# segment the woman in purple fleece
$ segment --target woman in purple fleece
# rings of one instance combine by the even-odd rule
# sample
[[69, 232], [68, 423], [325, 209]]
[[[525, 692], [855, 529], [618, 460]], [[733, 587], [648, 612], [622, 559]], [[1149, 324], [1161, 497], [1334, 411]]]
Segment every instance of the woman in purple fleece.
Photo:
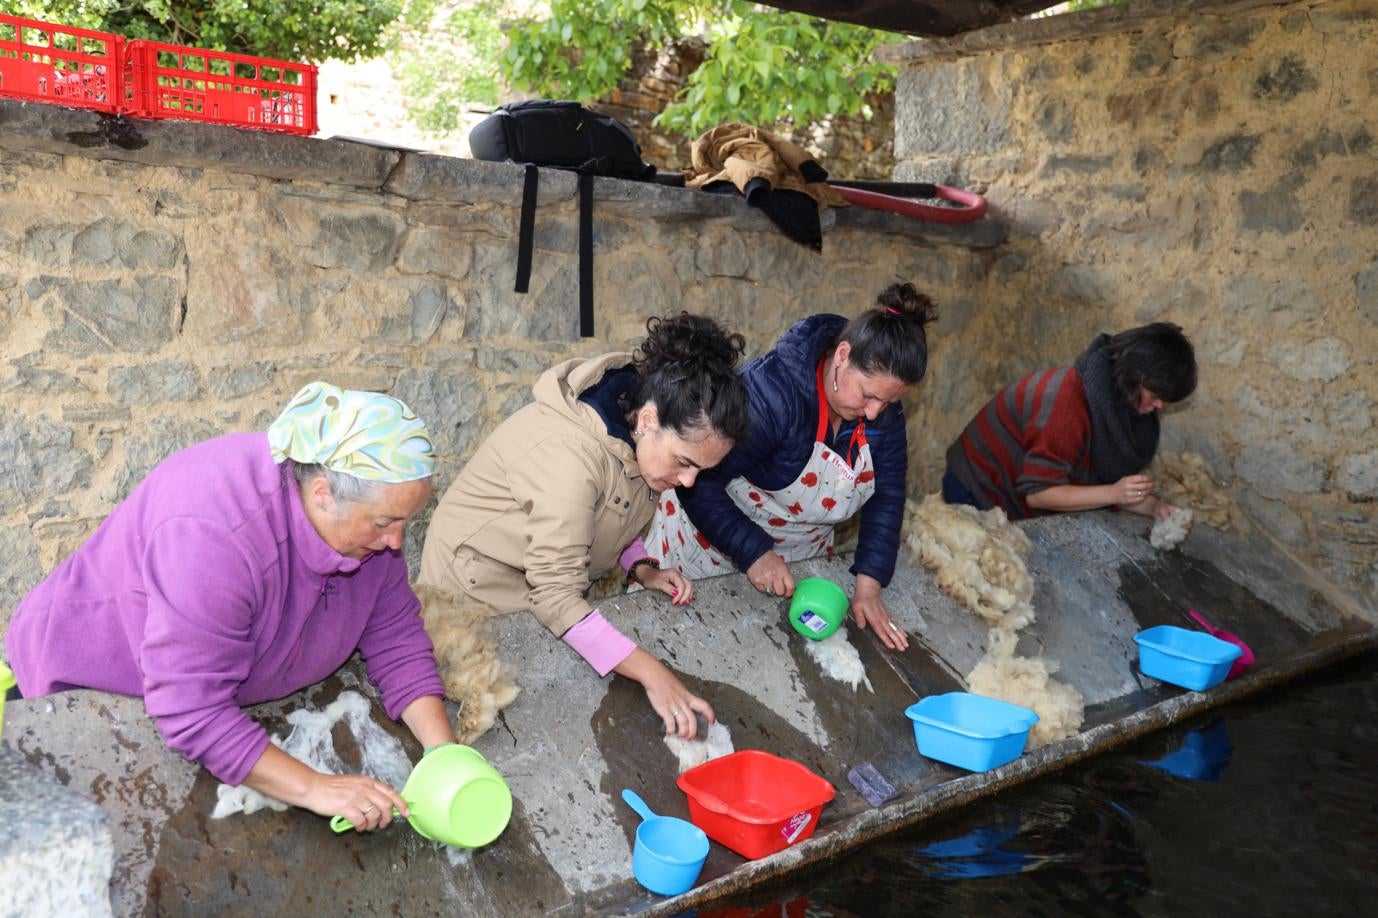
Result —
[[76, 553], [63, 562], [18, 605], [5, 640], [6, 653], [25, 697], [82, 687], [141, 696], [171, 748], [204, 765], [215, 777], [323, 815], [343, 814], [361, 831], [387, 826], [396, 810], [409, 812], [398, 791], [368, 776], [321, 774], [271, 744], [267, 734], [240, 706], [281, 698], [330, 675], [358, 648], [391, 718], [400, 716], [425, 748], [453, 741], [436, 666], [401, 552], [405, 524], [428, 500], [435, 461], [425, 426], [404, 404], [386, 395], [344, 390], [317, 381], [301, 390], [267, 432], [226, 435], [179, 452], [159, 464]]

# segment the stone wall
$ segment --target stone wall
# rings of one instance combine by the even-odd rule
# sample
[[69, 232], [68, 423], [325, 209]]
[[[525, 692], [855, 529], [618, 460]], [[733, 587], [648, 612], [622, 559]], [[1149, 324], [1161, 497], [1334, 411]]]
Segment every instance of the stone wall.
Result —
[[[86, 112], [0, 101], [0, 527], [0, 627], [24, 592], [80, 543], [152, 466], [174, 450], [227, 431], [263, 430], [294, 390], [313, 379], [390, 392], [406, 400], [429, 424], [442, 456], [441, 490], [491, 427], [525, 402], [536, 374], [569, 356], [631, 347], [641, 339], [645, 317], [686, 308], [716, 316], [745, 333], [754, 352], [767, 348], [788, 324], [815, 311], [859, 312], [896, 275], [914, 278], [954, 301], [1003, 232], [994, 222], [953, 229], [860, 210], [829, 211], [822, 256], [792, 243], [738, 199], [600, 178], [595, 215], [597, 338], [578, 338], [575, 187], [570, 173], [543, 171], [530, 294], [512, 293], [521, 168], [363, 146], [173, 122], [114, 121]], [[411, 527], [414, 559], [424, 526]]]
[[[1371, 600], [1378, 596], [1378, 365], [1378, 3], [1371, 1], [1200, 4], [1163, 0], [1026, 22], [943, 41], [894, 46], [884, 52], [904, 64], [898, 97], [896, 179], [941, 181], [983, 189], [1011, 233], [979, 295], [981, 310], [961, 334], [974, 343], [1004, 329], [1007, 347], [961, 375], [935, 375], [936, 417], [968, 415], [1001, 384], [1037, 367], [1069, 362], [1097, 330], [1115, 330], [1162, 318], [1182, 323], [1197, 345], [1202, 373], [1198, 394], [1166, 415], [1167, 445], [1199, 449], [1244, 508], [1287, 546]], [[929, 442], [933, 448], [956, 432], [944, 426]]]

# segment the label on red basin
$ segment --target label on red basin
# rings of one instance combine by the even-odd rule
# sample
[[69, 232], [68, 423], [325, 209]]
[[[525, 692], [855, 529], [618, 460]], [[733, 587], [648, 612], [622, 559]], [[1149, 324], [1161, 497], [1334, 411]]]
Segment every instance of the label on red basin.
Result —
[[781, 830], [781, 835], [785, 838], [787, 843], [793, 843], [803, 832], [809, 824], [812, 817], [810, 812], [806, 811], [795, 815], [788, 820]]

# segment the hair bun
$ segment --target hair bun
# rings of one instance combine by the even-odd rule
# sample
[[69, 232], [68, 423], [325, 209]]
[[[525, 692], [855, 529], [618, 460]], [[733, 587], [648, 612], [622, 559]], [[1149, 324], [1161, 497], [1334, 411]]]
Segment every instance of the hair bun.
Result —
[[729, 334], [713, 319], [683, 312], [677, 316], [651, 317], [646, 321], [647, 336], [640, 347], [640, 363], [652, 367], [669, 363], [715, 370], [733, 370], [746, 347], [745, 337], [736, 333]]
[[938, 317], [936, 305], [929, 296], [919, 291], [911, 282], [893, 283], [884, 289], [877, 297], [877, 305], [883, 313], [917, 321], [921, 326], [929, 324]]

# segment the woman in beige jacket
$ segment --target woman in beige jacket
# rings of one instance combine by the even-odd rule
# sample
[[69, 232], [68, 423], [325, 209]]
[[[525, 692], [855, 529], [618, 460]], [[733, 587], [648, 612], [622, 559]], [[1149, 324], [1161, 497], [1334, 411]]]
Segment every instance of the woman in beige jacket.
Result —
[[641, 683], [667, 731], [689, 739], [696, 734], [695, 710], [714, 720], [709, 703], [691, 693], [661, 662], [616, 630], [585, 597], [592, 583], [621, 563], [629, 578], [682, 604], [692, 598], [692, 583], [677, 569], [659, 569], [639, 538], [655, 512], [657, 495], [668, 488], [691, 486], [701, 470], [717, 465], [747, 429], [747, 394], [734, 369], [745, 343], [739, 334], [730, 335], [710, 319], [686, 314], [647, 322], [648, 335], [635, 355], [622, 352], [566, 361], [543, 373], [533, 389], [535, 400], [507, 419], [485, 440], [445, 494], [431, 519], [423, 550], [421, 582], [469, 595], [503, 614], [528, 608], [550, 631], [581, 654], [602, 677], [612, 671]]

